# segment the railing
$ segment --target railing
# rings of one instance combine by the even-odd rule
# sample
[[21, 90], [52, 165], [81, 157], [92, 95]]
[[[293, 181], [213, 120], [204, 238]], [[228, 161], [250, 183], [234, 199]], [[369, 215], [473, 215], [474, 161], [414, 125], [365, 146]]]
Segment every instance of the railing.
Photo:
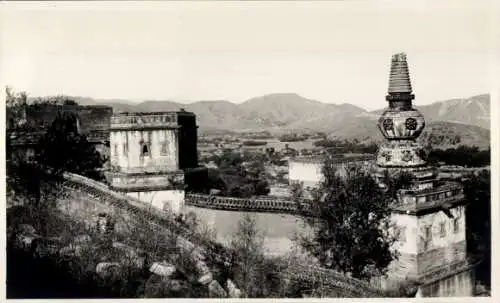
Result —
[[[377, 156], [369, 154], [370, 155], [358, 155], [339, 157], [332, 157], [329, 159], [332, 163], [337, 164], [349, 164], [363, 162], [369, 162], [375, 160]], [[291, 163], [322, 163], [328, 158], [325, 156], [298, 156], [291, 159], [290, 160]]]
[[[407, 211], [414, 211], [427, 209], [436, 207], [440, 205], [462, 203], [465, 198], [461, 186], [456, 184], [451, 183], [439, 187], [419, 190], [418, 191], [412, 190], [404, 190], [401, 192], [401, 196], [409, 196], [406, 200], [393, 205], [394, 210]], [[419, 201], [422, 199], [423, 197], [423, 201]]]
[[424, 277], [424, 283], [431, 283], [434, 281], [439, 280], [451, 274], [461, 270], [464, 271], [476, 265], [468, 259], [465, 259], [454, 262], [447, 266], [432, 270], [422, 273]]
[[310, 204], [306, 202], [298, 203], [294, 201], [290, 200], [267, 198], [251, 198], [247, 199], [243, 198], [226, 197], [197, 194], [186, 194], [185, 199], [185, 204], [198, 207], [224, 210], [243, 211], [279, 212], [280, 213], [290, 213], [294, 214], [298, 213], [307, 212], [310, 208]]
[[110, 130], [130, 129], [128, 128], [161, 127], [163, 128], [168, 127], [177, 127], [178, 125], [177, 113], [173, 112], [160, 112], [156, 113], [122, 113], [116, 114], [111, 117], [111, 123]]

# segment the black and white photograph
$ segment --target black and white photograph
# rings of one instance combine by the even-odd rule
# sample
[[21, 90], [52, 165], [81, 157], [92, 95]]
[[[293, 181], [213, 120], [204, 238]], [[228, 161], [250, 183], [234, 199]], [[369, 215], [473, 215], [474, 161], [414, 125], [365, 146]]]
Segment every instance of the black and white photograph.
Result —
[[498, 167], [492, 170], [498, 155], [498, 101], [492, 87], [496, 57], [500, 54], [495, 28], [500, 11], [493, 1], [456, 1], [124, 1], [26, 2], [6, 1], [0, 7], [0, 78], [5, 102], [4, 139], [5, 163], [5, 292], [7, 299], [79, 299], [208, 298], [249, 299], [492, 297], [495, 289], [494, 244], [498, 233], [498, 201], [492, 205], [492, 185], [498, 185]]

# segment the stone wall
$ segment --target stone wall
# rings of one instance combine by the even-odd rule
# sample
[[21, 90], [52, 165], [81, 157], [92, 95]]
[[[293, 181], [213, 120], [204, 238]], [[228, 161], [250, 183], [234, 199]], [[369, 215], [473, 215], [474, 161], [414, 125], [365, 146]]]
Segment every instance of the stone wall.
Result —
[[[110, 157], [112, 166], [117, 166], [122, 171], [132, 172], [161, 171], [174, 171], [178, 169], [179, 165], [178, 142], [177, 130], [161, 129], [158, 130], [136, 130], [132, 131], [126, 130], [113, 130], [110, 134]], [[148, 153], [143, 153], [145, 147]]]
[[[88, 140], [94, 145], [103, 156], [109, 156], [109, 152], [107, 149], [109, 138], [109, 121], [112, 114], [112, 108], [107, 106], [88, 106], [66, 105], [36, 104], [25, 107], [27, 121], [23, 124], [16, 123], [19, 121], [10, 121], [7, 125], [7, 132], [11, 137], [14, 148], [18, 153], [24, 157], [29, 157], [32, 152], [34, 147], [45, 133], [56, 117], [58, 113], [71, 113], [77, 115], [80, 133], [86, 135]], [[12, 110], [6, 109], [6, 116], [7, 120], [12, 120]]]
[[151, 206], [151, 210], [154, 211], [160, 210], [176, 214], [180, 214], [184, 203], [185, 194], [183, 190], [162, 190], [158, 191], [132, 192], [127, 192], [127, 195], [139, 200]]
[[470, 297], [474, 295], [474, 273], [472, 269], [469, 268], [465, 270], [454, 275], [450, 276], [444, 278], [422, 286], [422, 295], [426, 297]]
[[390, 271], [393, 275], [400, 276], [406, 276], [417, 279], [422, 279], [427, 280], [426, 276], [431, 276], [452, 266], [465, 266], [468, 264], [466, 248], [465, 229], [465, 211], [464, 206], [459, 206], [449, 210], [448, 216], [444, 210], [421, 216], [410, 215], [395, 213], [392, 214], [392, 221], [395, 223], [400, 235], [393, 248], [397, 250], [400, 255], [397, 260], [393, 261], [390, 267]]
[[[289, 177], [289, 183], [303, 182], [304, 187], [317, 187], [323, 178], [322, 168], [326, 157], [297, 157], [289, 160], [288, 179]], [[338, 170], [337, 173], [341, 176], [345, 176], [346, 172], [345, 169], [350, 165], [357, 165], [370, 172], [374, 164], [374, 155], [359, 155], [354, 156], [344, 155], [330, 159], [336, 166]]]
[[289, 178], [290, 182], [298, 181], [300, 182], [304, 182], [304, 186], [314, 186], [320, 183], [322, 179], [322, 174], [321, 170], [322, 166], [322, 162], [302, 162], [290, 160], [289, 163]]
[[[112, 112], [112, 108], [108, 106], [91, 106], [69, 105], [36, 104], [35, 104], [26, 107], [26, 125], [27, 127], [39, 130], [44, 130], [48, 128], [55, 119], [58, 113], [71, 113], [77, 115], [79, 118], [80, 130], [86, 134], [92, 131], [104, 131], [109, 133], [109, 123]], [[7, 115], [9, 115], [9, 111], [7, 111]]]

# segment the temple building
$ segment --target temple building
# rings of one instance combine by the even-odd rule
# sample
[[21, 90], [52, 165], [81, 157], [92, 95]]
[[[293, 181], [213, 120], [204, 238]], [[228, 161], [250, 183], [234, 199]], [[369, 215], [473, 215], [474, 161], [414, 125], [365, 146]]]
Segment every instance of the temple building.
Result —
[[184, 190], [187, 185], [185, 181], [198, 170], [197, 147], [197, 133], [196, 116], [192, 113], [181, 110], [177, 112], [123, 113], [116, 113], [111, 117], [110, 134], [110, 154], [111, 168], [107, 175], [110, 186], [113, 190], [123, 192], [146, 203], [152, 207], [176, 213], [182, 212], [184, 201]]
[[[321, 181], [323, 176], [322, 172], [322, 168], [327, 156], [300, 156], [289, 159], [288, 164], [288, 176], [289, 184], [301, 183], [305, 189], [317, 187]], [[365, 167], [371, 167], [375, 159], [374, 155], [368, 154], [342, 154], [331, 158], [331, 160], [338, 164], [339, 173], [342, 173], [346, 166], [350, 164], [356, 164]]]
[[424, 116], [412, 106], [413, 96], [406, 56], [403, 52], [392, 57], [388, 94], [386, 98], [390, 105], [379, 118], [378, 127], [386, 140], [380, 145], [376, 160], [376, 178], [383, 184], [383, 176], [387, 171], [391, 176], [403, 172], [411, 174], [412, 180], [409, 188], [401, 191], [392, 209], [392, 220], [395, 225], [394, 231], [398, 237], [394, 247], [401, 254], [389, 267], [389, 278], [393, 280], [412, 279], [420, 285], [419, 294], [424, 297], [445, 296], [472, 296], [474, 285], [473, 265], [467, 258], [465, 226], [465, 202], [462, 185], [458, 183], [438, 181], [434, 170], [427, 164], [424, 150], [416, 141], [425, 126]]
[[97, 105], [91, 106], [83, 106], [75, 104], [58, 104], [43, 103], [39, 104], [25, 104], [14, 107], [6, 107], [6, 133], [10, 136], [11, 142], [15, 156], [28, 160], [34, 156], [36, 146], [41, 138], [56, 118], [58, 114], [73, 114], [76, 118], [76, 126], [79, 133], [87, 136], [88, 141], [103, 155], [108, 155], [109, 137], [109, 122], [112, 115], [112, 108], [108, 106]]

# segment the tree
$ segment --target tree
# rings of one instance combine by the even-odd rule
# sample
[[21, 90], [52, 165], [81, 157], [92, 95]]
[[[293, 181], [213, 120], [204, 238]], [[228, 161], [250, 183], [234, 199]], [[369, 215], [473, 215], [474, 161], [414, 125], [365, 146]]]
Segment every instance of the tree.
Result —
[[278, 297], [280, 293], [283, 282], [278, 274], [278, 263], [274, 260], [265, 258], [263, 241], [264, 237], [257, 228], [255, 218], [248, 214], [245, 214], [238, 224], [237, 229], [233, 235], [232, 239], [229, 246], [232, 253], [232, 260], [229, 270], [229, 276], [241, 290], [244, 296], [248, 298], [267, 297]]
[[230, 245], [233, 252], [233, 266], [232, 270], [234, 274], [234, 278], [237, 284], [244, 293], [246, 297], [254, 297], [255, 293], [259, 291], [258, 286], [258, 267], [263, 263], [263, 256], [262, 252], [263, 246], [263, 238], [258, 232], [256, 228], [256, 220], [247, 214], [245, 214], [242, 220], [241, 219], [238, 223], [237, 229], [232, 238]]
[[[47, 132], [39, 141], [35, 149], [35, 161], [26, 160], [22, 157], [14, 157], [15, 149], [12, 143], [11, 132], [7, 133], [6, 147], [7, 181], [7, 190], [10, 199], [16, 198], [22, 201], [32, 215], [30, 219], [36, 227], [43, 235], [47, 230], [46, 225], [51, 209], [55, 207], [54, 203], [59, 184], [62, 180], [62, 172], [67, 171], [73, 172], [98, 179], [102, 178], [102, 174], [99, 169], [102, 165], [103, 160], [95, 149], [86, 139], [83, 135], [78, 134], [76, 124], [76, 116], [62, 114], [58, 114]], [[21, 106], [26, 106], [26, 93], [15, 94], [8, 88], [6, 89], [8, 106], [15, 109]], [[16, 122], [19, 118], [17, 111], [10, 111], [8, 116]], [[11, 125], [11, 130], [16, 130], [20, 125]]]
[[390, 248], [395, 239], [388, 232], [390, 225], [390, 204], [393, 200], [387, 196], [389, 191], [383, 191], [377, 183], [368, 173], [357, 166], [352, 166], [345, 169], [345, 176], [340, 175], [335, 163], [328, 158], [323, 165], [323, 179], [318, 189], [313, 191], [312, 216], [304, 216], [304, 220], [313, 230], [312, 236], [301, 236], [300, 243], [310, 254], [317, 258], [320, 264], [324, 267], [351, 274], [354, 278], [369, 279], [374, 273], [370, 270], [375, 269], [377, 273], [383, 273], [394, 257], [394, 253]]
[[[224, 184], [224, 186], [219, 185], [219, 188], [225, 189], [227, 195], [234, 197], [246, 198], [258, 195], [267, 195], [269, 192], [269, 185], [263, 163], [264, 159], [264, 155], [251, 155], [247, 153], [246, 157], [243, 157], [238, 153], [226, 150], [220, 157], [216, 158], [216, 163], [219, 167], [220, 177]], [[247, 167], [244, 166], [244, 160], [249, 160]]]
[[477, 270], [477, 277], [487, 285], [491, 285], [491, 187], [490, 171], [486, 170], [482, 170], [478, 175], [471, 174], [464, 183], [464, 194], [468, 204], [466, 208], [466, 231], [468, 251], [483, 260]]
[[20, 92], [18, 93], [14, 92], [12, 88], [7, 86], [5, 89], [6, 95], [6, 108], [8, 113], [7, 116], [7, 129], [15, 129], [20, 126], [20, 122], [23, 117], [23, 111], [27, 104], [27, 94], [24, 92]]
[[[15, 199], [20, 201], [27, 211], [27, 216], [26, 220], [31, 224], [43, 235], [48, 231], [47, 225], [50, 221], [50, 215], [52, 210], [55, 206], [56, 197], [60, 190], [59, 186], [61, 179], [60, 174], [48, 171], [38, 163], [24, 161], [20, 159], [10, 159], [7, 163], [7, 185], [8, 199], [11, 200]], [[7, 148], [7, 154], [13, 152]]]
[[252, 193], [257, 196], [268, 195], [270, 191], [269, 184], [266, 179], [266, 175], [265, 168], [262, 161], [255, 161], [250, 164], [247, 170], [247, 174], [246, 176], [249, 184], [250, 184]]
[[36, 158], [37, 162], [52, 169], [56, 172], [61, 172], [65, 171], [80, 174], [101, 181], [104, 177], [101, 171], [102, 166], [105, 160], [99, 153], [92, 144], [89, 143], [86, 136], [78, 133], [77, 124], [77, 118], [74, 114], [58, 113], [58, 114], [46, 133], [41, 139], [37, 147], [36, 154]]

